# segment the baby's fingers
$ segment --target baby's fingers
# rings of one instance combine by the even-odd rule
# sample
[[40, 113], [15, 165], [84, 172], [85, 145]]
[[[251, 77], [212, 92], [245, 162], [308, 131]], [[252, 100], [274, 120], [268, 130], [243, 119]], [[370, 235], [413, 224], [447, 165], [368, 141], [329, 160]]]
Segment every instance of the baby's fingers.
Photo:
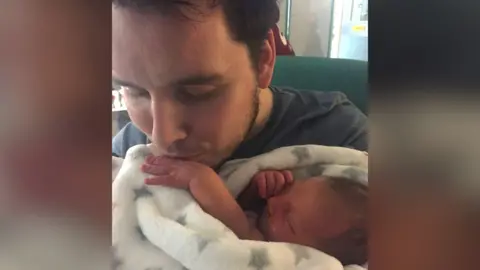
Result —
[[253, 180], [255, 184], [257, 189], [258, 195], [260, 198], [264, 198], [266, 197], [267, 189], [267, 184], [266, 175], [265, 173], [261, 173], [256, 175], [255, 175]]
[[284, 178], [286, 183], [289, 184], [291, 184], [292, 183], [294, 179], [293, 180], [293, 175], [291, 171], [287, 170], [285, 170], [281, 172]]
[[148, 164], [144, 163], [146, 164], [142, 164], [141, 169], [143, 172], [148, 174], [160, 176], [161, 175], [167, 175], [173, 169], [168, 166], [161, 166]]
[[176, 179], [176, 177], [169, 175], [164, 175], [162, 176], [158, 176], [150, 177], [145, 179], [145, 184], [148, 185], [159, 185], [164, 186], [181, 189], [188, 189], [188, 183], [183, 182], [185, 181], [180, 181]]
[[145, 158], [145, 163], [152, 165], [163, 165], [172, 163], [172, 160], [163, 156], [159, 156], [149, 155]]
[[274, 194], [272, 194], [272, 196], [277, 195], [283, 190], [286, 184], [286, 180], [283, 174], [279, 173], [277, 173], [275, 177], [275, 187]]
[[270, 197], [275, 195], [277, 183], [277, 177], [276, 172], [266, 172], [267, 193], [265, 198], [270, 198]]

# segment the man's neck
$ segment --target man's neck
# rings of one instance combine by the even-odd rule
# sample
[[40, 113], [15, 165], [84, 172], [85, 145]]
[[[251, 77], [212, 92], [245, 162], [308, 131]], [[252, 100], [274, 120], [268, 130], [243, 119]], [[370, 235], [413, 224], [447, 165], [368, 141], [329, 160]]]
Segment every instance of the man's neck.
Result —
[[273, 94], [270, 88], [267, 88], [263, 89], [259, 89], [260, 93], [259, 94], [259, 110], [252, 129], [247, 138], [251, 138], [255, 136], [264, 128], [270, 117], [273, 106]]

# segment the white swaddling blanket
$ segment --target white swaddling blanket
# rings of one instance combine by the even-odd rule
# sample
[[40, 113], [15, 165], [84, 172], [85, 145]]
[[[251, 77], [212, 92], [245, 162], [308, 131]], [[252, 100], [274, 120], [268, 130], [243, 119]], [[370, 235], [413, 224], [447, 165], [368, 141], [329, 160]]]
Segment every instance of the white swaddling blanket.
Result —
[[[112, 247], [114, 254], [114, 269], [133, 270], [143, 269], [154, 270], [222, 270], [226, 269], [239, 270], [273, 270], [292, 269], [307, 270], [320, 269], [325, 270], [364, 269], [357, 266], [348, 266], [344, 268], [338, 260], [320, 251], [295, 244], [241, 240], [228, 228], [219, 221], [203, 211], [187, 191], [160, 186], [148, 187], [144, 185], [144, 179], [149, 176], [141, 171], [140, 166], [151, 152], [147, 145], [137, 145], [128, 150], [125, 160], [113, 158], [113, 174], [114, 179], [112, 187]], [[251, 178], [259, 171], [270, 169], [282, 170], [287, 169], [292, 170], [296, 178], [322, 175], [329, 176], [343, 176], [367, 184], [368, 178], [368, 156], [363, 152], [347, 148], [312, 145], [305, 145], [280, 148], [271, 152], [249, 159], [228, 162], [222, 167], [219, 174], [232, 194], [236, 197], [249, 183]]]

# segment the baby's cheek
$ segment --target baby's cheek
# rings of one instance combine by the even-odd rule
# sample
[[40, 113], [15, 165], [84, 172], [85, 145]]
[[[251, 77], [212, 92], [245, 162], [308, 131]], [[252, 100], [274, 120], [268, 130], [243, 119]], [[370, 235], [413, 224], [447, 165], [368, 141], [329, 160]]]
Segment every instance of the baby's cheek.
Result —
[[302, 233], [294, 234], [285, 234], [281, 237], [284, 239], [280, 242], [285, 242], [297, 244], [307, 246], [314, 246], [316, 242], [313, 234], [306, 232], [300, 232]]
[[308, 234], [305, 234], [307, 233], [301, 231], [297, 231], [294, 233], [288, 229], [284, 229], [282, 230], [278, 230], [273, 232], [273, 236], [271, 237], [275, 238], [274, 241], [279, 242], [283, 242], [299, 244], [304, 245], [308, 243]]

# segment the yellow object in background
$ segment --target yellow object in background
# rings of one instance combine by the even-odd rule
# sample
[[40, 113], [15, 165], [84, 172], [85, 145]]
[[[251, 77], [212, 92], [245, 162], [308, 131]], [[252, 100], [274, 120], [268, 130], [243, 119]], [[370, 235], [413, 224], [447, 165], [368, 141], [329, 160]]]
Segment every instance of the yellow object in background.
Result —
[[366, 25], [354, 25], [353, 27], [352, 25], [352, 30], [355, 32], [362, 32], [366, 31]]

